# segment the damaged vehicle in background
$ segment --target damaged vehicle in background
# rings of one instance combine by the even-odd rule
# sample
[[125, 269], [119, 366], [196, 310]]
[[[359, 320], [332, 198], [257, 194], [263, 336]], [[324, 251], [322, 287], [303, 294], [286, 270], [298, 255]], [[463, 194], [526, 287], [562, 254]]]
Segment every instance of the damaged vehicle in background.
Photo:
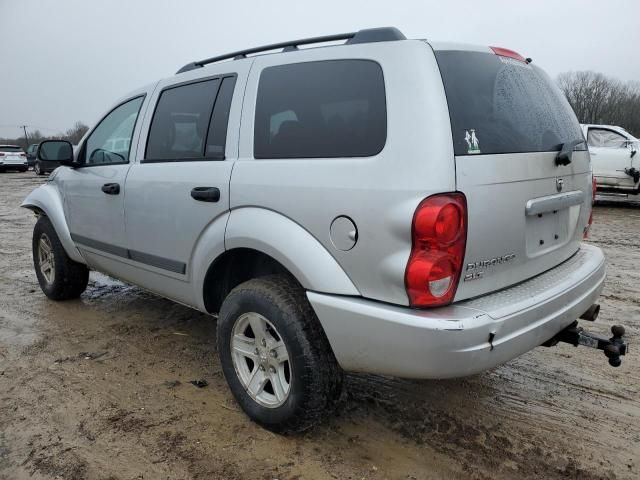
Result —
[[640, 157], [636, 154], [640, 148], [640, 140], [635, 137], [621, 127], [609, 125], [581, 124], [589, 148], [594, 176], [598, 191], [605, 192], [628, 194], [640, 194]]
[[[58, 161], [63, 165], [21, 204], [37, 214], [32, 243], [34, 267], [42, 291], [53, 300], [77, 299], [85, 289], [92, 268], [208, 313], [217, 314], [217, 351], [225, 378], [241, 408], [257, 423], [277, 432], [302, 431], [326, 417], [340, 396], [343, 370], [423, 379], [460, 377], [490, 369], [539, 346], [563, 342], [603, 349], [611, 365], [618, 366], [626, 350], [621, 327], [606, 339], [579, 328], [576, 319], [596, 320], [605, 276], [605, 258], [599, 247], [581, 243], [591, 224], [593, 186], [589, 156], [579, 125], [567, 101], [547, 75], [529, 60], [505, 48], [409, 40], [393, 27], [281, 43], [218, 56], [185, 65], [175, 75], [130, 93], [115, 104], [81, 142], [75, 154], [67, 141], [45, 141], [38, 150], [38, 161]], [[344, 44], [302, 49], [298, 46], [341, 40]]]

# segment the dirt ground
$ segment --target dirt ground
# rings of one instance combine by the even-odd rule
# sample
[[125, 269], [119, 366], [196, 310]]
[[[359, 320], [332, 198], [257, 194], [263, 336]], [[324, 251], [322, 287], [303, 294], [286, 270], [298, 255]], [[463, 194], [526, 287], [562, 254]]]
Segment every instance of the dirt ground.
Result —
[[[597, 206], [591, 242], [604, 249], [610, 266], [599, 319], [591, 329], [605, 334], [614, 322], [626, 325], [631, 351], [620, 369], [609, 368], [601, 352], [564, 345], [549, 349], [540, 348], [491, 371], [461, 380], [437, 381], [408, 381], [369, 376], [348, 376], [339, 412], [318, 428], [298, 436], [279, 437], [256, 426], [239, 411], [225, 383], [215, 352], [215, 319], [93, 272], [89, 287], [78, 301], [58, 303], [47, 300], [38, 287], [31, 260], [31, 233], [35, 216], [17, 205], [42, 180], [29, 172], [0, 174], [0, 478], [9, 480], [32, 479], [350, 479], [523, 478], [640, 479], [640, 370], [636, 345], [640, 344], [640, 202], [606, 201]], [[204, 378], [209, 386], [199, 389], [188, 382]]]

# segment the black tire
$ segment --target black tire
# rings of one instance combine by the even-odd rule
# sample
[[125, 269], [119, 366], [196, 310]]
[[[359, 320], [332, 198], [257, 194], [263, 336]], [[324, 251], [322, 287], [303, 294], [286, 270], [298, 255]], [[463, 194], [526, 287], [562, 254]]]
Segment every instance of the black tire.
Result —
[[21, 171], [20, 172], [24, 173], [25, 172], [29, 169], [27, 168], [23, 168], [19, 170]]
[[[57, 235], [53, 226], [47, 216], [41, 214], [34, 228], [32, 243], [33, 260], [36, 273], [40, 287], [47, 297], [54, 300], [66, 300], [78, 298], [83, 293], [87, 286], [89, 277], [89, 270], [85, 265], [76, 262], [68, 257]], [[40, 265], [40, 242], [43, 237], [47, 239], [50, 245], [53, 258], [53, 271], [52, 282], [48, 281]]]
[[[341, 393], [343, 375], [319, 322], [306, 297], [304, 289], [293, 279], [285, 275], [272, 275], [250, 280], [234, 288], [224, 301], [218, 318], [217, 331], [217, 347], [224, 375], [236, 400], [250, 418], [265, 428], [278, 433], [300, 432], [314, 426], [333, 409]], [[242, 315], [250, 312], [258, 313], [272, 323], [287, 348], [290, 367], [290, 384], [288, 396], [280, 406], [270, 408], [262, 405], [252, 398], [243, 385], [234, 366], [231, 350], [231, 342], [236, 322]]]
[[34, 171], [36, 174], [37, 175], [44, 175], [45, 172], [43, 171], [41, 166], [39, 162], [36, 162], [34, 166]]

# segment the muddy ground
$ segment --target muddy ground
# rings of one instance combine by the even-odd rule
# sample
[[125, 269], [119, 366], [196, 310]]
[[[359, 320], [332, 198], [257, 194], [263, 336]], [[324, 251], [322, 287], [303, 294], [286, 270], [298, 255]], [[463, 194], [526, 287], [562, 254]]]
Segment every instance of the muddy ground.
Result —
[[[625, 323], [632, 348], [622, 368], [609, 368], [600, 352], [565, 345], [550, 349], [540, 348], [494, 370], [462, 380], [436, 381], [407, 381], [369, 376], [348, 376], [339, 412], [320, 427], [299, 436], [279, 437], [254, 425], [242, 414], [229, 393], [215, 355], [215, 319], [93, 272], [90, 285], [80, 300], [62, 303], [49, 302], [39, 289], [31, 262], [31, 231], [35, 221], [33, 215], [17, 205], [42, 180], [30, 172], [0, 174], [0, 479], [286, 479], [577, 478], [640, 479], [640, 359], [636, 347], [640, 342], [640, 202], [608, 201], [597, 206], [591, 241], [605, 250], [610, 269], [602, 300], [602, 314], [592, 329], [605, 334], [613, 323]], [[188, 382], [204, 378], [209, 386], [199, 389]]]

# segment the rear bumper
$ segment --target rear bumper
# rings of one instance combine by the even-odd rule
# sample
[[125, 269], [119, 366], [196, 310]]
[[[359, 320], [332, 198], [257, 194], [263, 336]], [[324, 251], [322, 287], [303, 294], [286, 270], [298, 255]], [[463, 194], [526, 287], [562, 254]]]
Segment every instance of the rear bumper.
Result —
[[11, 169], [24, 169], [28, 167], [28, 165], [26, 161], [0, 161], [0, 169], [10, 170]]
[[599, 248], [584, 243], [575, 255], [555, 268], [516, 286], [475, 299], [436, 309], [414, 310], [358, 298], [337, 296], [308, 292], [308, 297], [325, 331], [338, 361], [344, 370], [397, 376], [408, 378], [448, 378], [469, 375], [489, 369], [512, 359], [542, 344], [575, 320], [596, 301], [602, 289], [606, 273], [604, 255]]

